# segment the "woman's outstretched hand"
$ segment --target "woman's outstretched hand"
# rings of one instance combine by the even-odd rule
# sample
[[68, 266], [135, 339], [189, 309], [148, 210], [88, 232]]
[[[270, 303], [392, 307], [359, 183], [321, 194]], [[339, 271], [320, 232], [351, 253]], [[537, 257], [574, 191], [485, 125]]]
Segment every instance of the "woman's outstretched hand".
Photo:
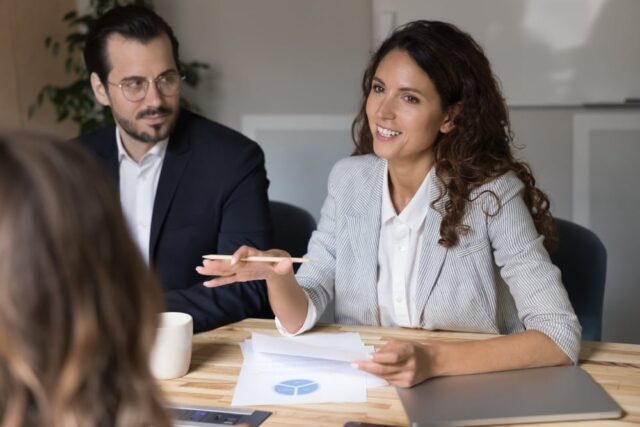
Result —
[[[238, 282], [243, 282], [257, 280], [269, 280], [278, 277], [293, 275], [292, 263], [287, 252], [282, 250], [274, 249], [266, 251], [260, 251], [254, 248], [247, 246], [241, 246], [233, 255], [231, 261], [223, 260], [210, 260], [204, 259], [202, 265], [195, 268], [199, 274], [207, 276], [218, 276], [203, 283], [206, 287], [215, 287]], [[250, 256], [259, 256], [284, 257], [283, 261], [275, 262], [265, 262], [243, 261], [241, 260]]]

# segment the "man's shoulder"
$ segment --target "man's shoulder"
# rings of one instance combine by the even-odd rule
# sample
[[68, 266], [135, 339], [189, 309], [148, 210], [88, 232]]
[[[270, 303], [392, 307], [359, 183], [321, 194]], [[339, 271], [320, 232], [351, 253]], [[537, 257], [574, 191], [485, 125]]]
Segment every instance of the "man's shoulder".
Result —
[[114, 148], [116, 143], [115, 132], [115, 125], [109, 125], [79, 136], [71, 140], [73, 142], [79, 144], [94, 153], [100, 153], [104, 151], [108, 148], [110, 143], [114, 144]]
[[224, 149], [245, 149], [249, 146], [253, 146], [258, 147], [257, 143], [239, 132], [224, 125], [187, 110], [183, 110], [182, 115], [182, 121], [175, 132], [187, 132], [191, 142], [195, 148], [202, 147], [202, 148], [209, 147], [217, 150]]
[[115, 125], [108, 125], [81, 135], [72, 140], [84, 144], [93, 144], [101, 141], [105, 139], [111, 139], [115, 140]]

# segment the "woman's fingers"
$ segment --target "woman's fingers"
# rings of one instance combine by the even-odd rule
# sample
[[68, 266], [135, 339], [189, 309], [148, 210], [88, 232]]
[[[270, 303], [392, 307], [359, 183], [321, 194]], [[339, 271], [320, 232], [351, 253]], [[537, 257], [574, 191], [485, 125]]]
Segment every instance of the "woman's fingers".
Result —
[[251, 247], [243, 245], [232, 255], [231, 265], [235, 265], [241, 260], [249, 256], [260, 256], [264, 254], [260, 251]]
[[423, 381], [431, 376], [430, 367], [431, 363], [424, 347], [418, 343], [399, 341], [391, 341], [371, 355], [371, 361], [363, 361], [357, 362], [357, 367], [362, 370], [381, 377], [393, 384], [402, 387], [409, 387]]
[[412, 344], [407, 342], [392, 340], [373, 354], [372, 355], [372, 361], [383, 364], [401, 364], [411, 357], [414, 353]]
[[389, 382], [392, 385], [402, 387], [410, 387], [412, 384], [413, 376], [412, 372], [396, 365], [384, 365], [373, 362], [358, 362], [358, 369], [364, 371], [382, 378]]
[[375, 362], [369, 361], [357, 361], [357, 368], [377, 376], [385, 377], [398, 374], [402, 372], [402, 368], [397, 365], [390, 365], [380, 364]]
[[209, 276], [226, 276], [234, 273], [229, 262], [227, 261], [208, 260], [204, 259], [202, 266], [197, 266], [196, 270], [199, 274]]
[[[289, 258], [289, 254], [280, 250], [261, 251], [247, 246], [242, 246], [233, 254], [230, 261], [222, 260], [212, 260], [204, 259], [201, 266], [196, 267], [196, 271], [201, 275], [214, 277], [204, 282], [205, 286], [210, 287], [214, 287], [239, 282], [243, 282], [257, 280], [266, 280], [277, 275], [281, 276], [291, 274], [293, 270], [292, 263]], [[242, 261], [251, 256], [272, 256], [283, 257], [283, 260], [275, 263], [271, 262], [264, 262]]]
[[233, 275], [222, 277], [220, 277], [203, 282], [203, 285], [207, 287], [214, 287], [221, 286], [233, 283], [235, 283], [238, 281], [235, 276], [236, 276], [234, 273]]
[[292, 261], [288, 258], [285, 259], [281, 261], [280, 261], [274, 265], [273, 269], [275, 273], [281, 275], [285, 275], [291, 272], [293, 267], [293, 265]]

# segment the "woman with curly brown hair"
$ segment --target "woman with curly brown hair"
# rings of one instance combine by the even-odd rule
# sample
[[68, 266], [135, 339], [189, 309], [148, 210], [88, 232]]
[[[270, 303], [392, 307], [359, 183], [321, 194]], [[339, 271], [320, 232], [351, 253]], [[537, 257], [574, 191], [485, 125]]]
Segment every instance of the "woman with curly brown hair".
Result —
[[[372, 360], [357, 363], [359, 368], [387, 379], [392, 384], [408, 387], [431, 377], [576, 363], [580, 345], [580, 327], [562, 284], [559, 270], [552, 264], [543, 244], [553, 241], [553, 224], [547, 197], [537, 188], [529, 167], [515, 159], [511, 151], [512, 138], [505, 102], [483, 51], [471, 37], [448, 23], [420, 20], [401, 27], [382, 43], [364, 74], [362, 107], [352, 126], [356, 148], [353, 156], [338, 162], [332, 170], [318, 228], [309, 242], [309, 263], [303, 265], [294, 277], [289, 259], [275, 263], [206, 261], [198, 270], [203, 274], [222, 276], [205, 283], [212, 287], [236, 281], [265, 279], [278, 326], [284, 334], [297, 334], [310, 329], [333, 299], [337, 323], [407, 327], [506, 334], [501, 337], [465, 343], [392, 341], [372, 355]], [[243, 246], [234, 255], [234, 261], [250, 255], [288, 255], [281, 251], [260, 252]]]
[[169, 422], [157, 387], [148, 367], [149, 353], [154, 341], [158, 313], [161, 309], [161, 290], [130, 239], [114, 188], [95, 161], [75, 145], [27, 135], [0, 135], [0, 308], [0, 425], [4, 427], [33, 426], [71, 427], [120, 426], [168, 426]]

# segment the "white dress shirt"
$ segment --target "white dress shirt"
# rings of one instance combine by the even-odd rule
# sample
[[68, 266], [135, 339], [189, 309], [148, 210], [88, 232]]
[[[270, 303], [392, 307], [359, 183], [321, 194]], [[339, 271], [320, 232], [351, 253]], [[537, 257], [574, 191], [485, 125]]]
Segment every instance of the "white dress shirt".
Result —
[[378, 302], [380, 322], [382, 326], [420, 327], [420, 320], [417, 312], [416, 303], [417, 276], [418, 268], [416, 262], [420, 257], [423, 245], [425, 217], [430, 204], [429, 183], [433, 169], [432, 168], [421, 184], [416, 193], [400, 214], [397, 214], [392, 202], [388, 180], [388, 171], [385, 170], [381, 211], [381, 226], [378, 250], [378, 280], [377, 284]]
[[124, 214], [135, 242], [136, 242], [145, 260], [149, 262], [150, 229], [155, 197], [161, 170], [167, 147], [168, 139], [157, 142], [138, 162], [132, 159], [122, 144], [118, 127], [116, 127], [116, 136], [119, 164], [119, 180], [120, 198]]
[[[420, 327], [420, 321], [415, 303], [418, 277], [418, 268], [415, 261], [419, 259], [424, 237], [424, 222], [431, 198], [429, 190], [429, 182], [433, 173], [433, 167], [426, 176], [414, 196], [398, 216], [393, 205], [390, 193], [387, 168], [384, 174], [381, 214], [381, 227], [378, 248], [378, 277], [377, 286], [379, 317], [382, 326]], [[286, 331], [277, 317], [275, 319], [277, 328], [284, 336], [294, 336], [310, 329], [315, 325], [318, 317], [317, 311], [306, 292], [308, 307], [307, 315], [303, 325], [295, 334]]]

